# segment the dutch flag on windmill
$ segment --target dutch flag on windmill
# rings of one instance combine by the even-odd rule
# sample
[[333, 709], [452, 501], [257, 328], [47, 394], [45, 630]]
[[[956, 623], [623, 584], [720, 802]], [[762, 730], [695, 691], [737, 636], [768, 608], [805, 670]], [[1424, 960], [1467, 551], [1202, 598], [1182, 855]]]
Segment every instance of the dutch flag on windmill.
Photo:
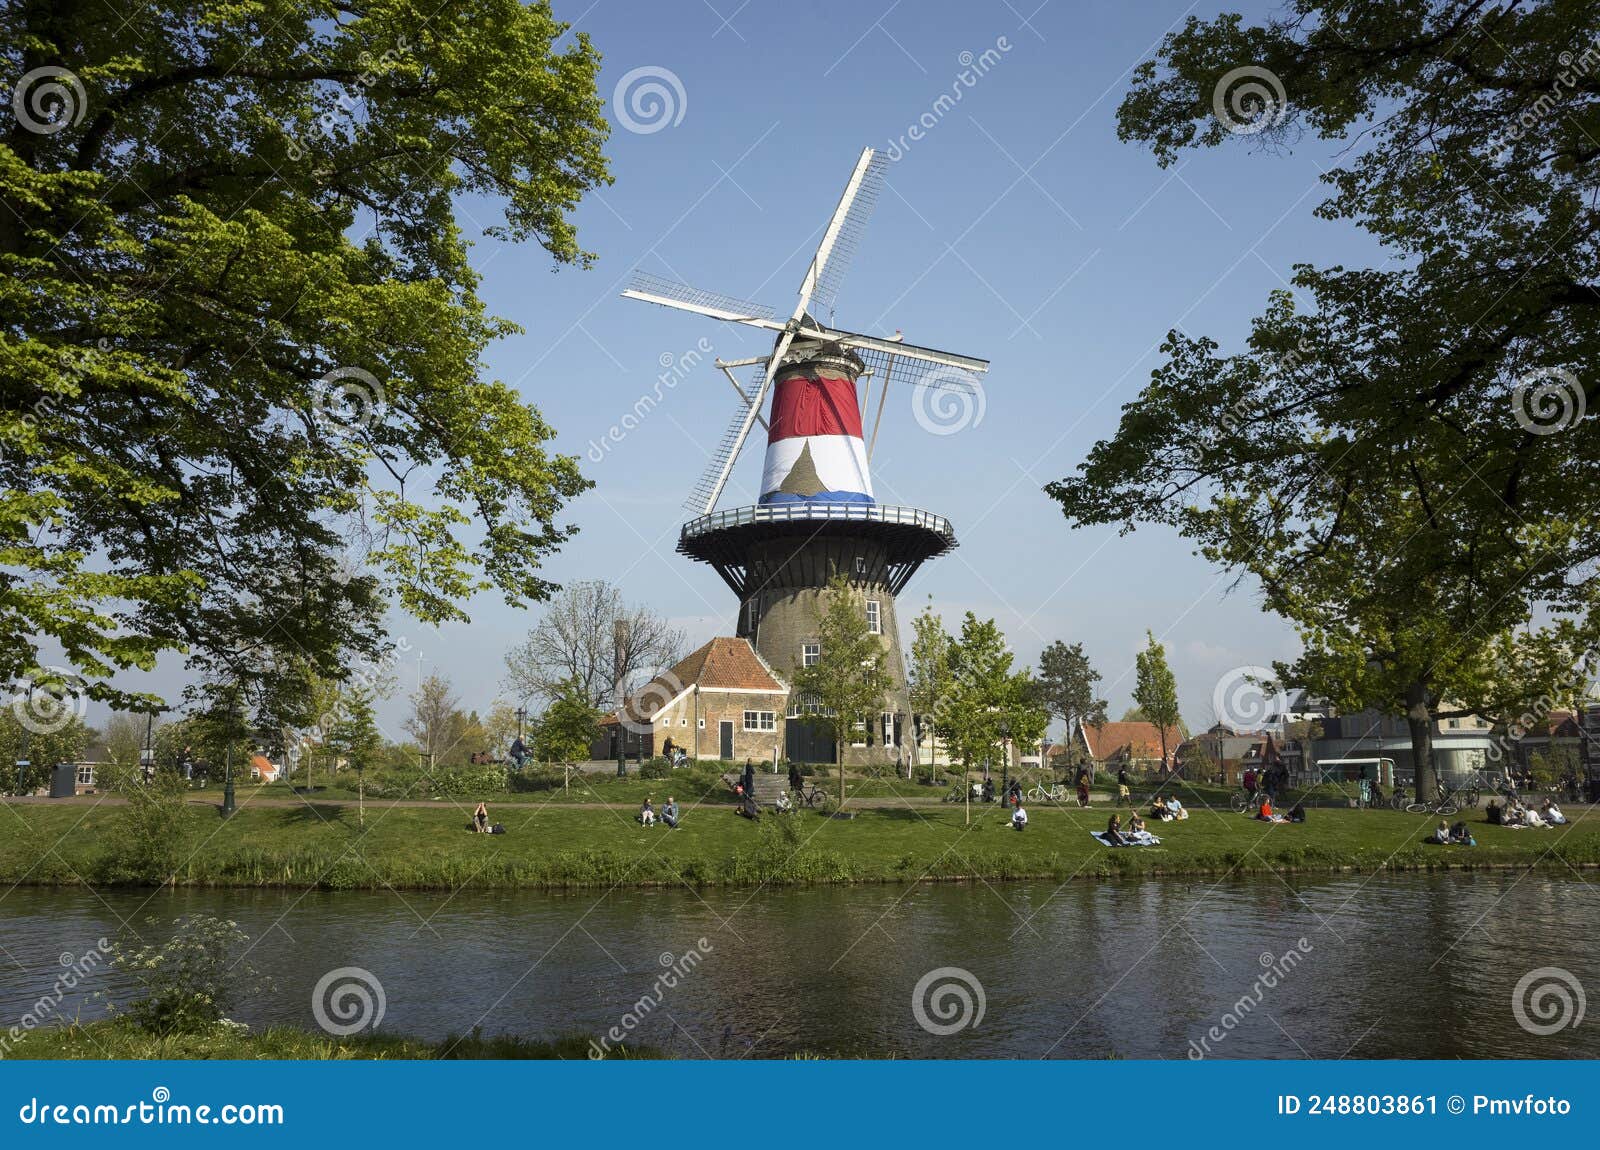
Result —
[[814, 363], [797, 364], [793, 370], [781, 373], [775, 385], [760, 497], [761, 504], [793, 502], [841, 503], [846, 502], [872, 503], [873, 499], [854, 379], [833, 365]]

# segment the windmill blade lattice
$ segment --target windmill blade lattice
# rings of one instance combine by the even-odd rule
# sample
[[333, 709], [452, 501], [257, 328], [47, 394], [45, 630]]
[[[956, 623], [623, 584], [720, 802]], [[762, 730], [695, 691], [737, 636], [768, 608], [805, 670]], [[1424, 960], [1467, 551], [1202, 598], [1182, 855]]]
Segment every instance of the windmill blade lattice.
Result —
[[695, 311], [732, 321], [745, 320], [775, 321], [776, 317], [774, 310], [762, 304], [695, 288], [689, 285], [642, 272], [635, 272], [623, 294], [668, 306], [675, 303]]
[[823, 270], [812, 298], [811, 314], [816, 315], [820, 309], [831, 316], [835, 308], [839, 289], [883, 186], [888, 160], [884, 152], [875, 152], [846, 215], [833, 249]]
[[744, 390], [744, 403], [735, 410], [727, 427], [708, 461], [705, 469], [682, 506], [696, 516], [705, 513], [732, 454], [742, 446], [740, 441], [748, 410], [761, 390], [765, 379], [767, 365], [764, 361], [751, 367], [750, 379]]

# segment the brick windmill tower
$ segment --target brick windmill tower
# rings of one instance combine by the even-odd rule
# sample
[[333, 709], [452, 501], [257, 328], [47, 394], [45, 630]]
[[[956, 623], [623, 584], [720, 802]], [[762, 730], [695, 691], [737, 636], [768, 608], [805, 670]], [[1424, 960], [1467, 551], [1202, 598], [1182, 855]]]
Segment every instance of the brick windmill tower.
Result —
[[[883, 636], [892, 686], [859, 742], [844, 749], [844, 761], [855, 764], [896, 762], [911, 739], [911, 715], [894, 601], [922, 563], [957, 546], [950, 522], [925, 510], [881, 504], [874, 497], [869, 467], [890, 385], [974, 393], [989, 364], [983, 360], [834, 328], [830, 317], [840, 282], [882, 185], [886, 161], [870, 148], [862, 152], [802, 282], [797, 303], [786, 320], [765, 307], [647, 276], [637, 276], [623, 296], [773, 332], [771, 354], [717, 363], [739, 396], [732, 420], [686, 506], [694, 517], [681, 528], [677, 551], [712, 566], [740, 600], [737, 635], [749, 639], [771, 666], [786, 677], [818, 654], [818, 626], [836, 574], [848, 578], [863, 595], [867, 628]], [[758, 422], [768, 436], [758, 504], [719, 511], [716, 506], [741, 451]], [[786, 723], [787, 757], [803, 761], [832, 761], [834, 749], [814, 724]], [[878, 392], [870, 439], [862, 433], [875, 382]], [[752, 369], [747, 385], [733, 374], [739, 367]], [[830, 315], [828, 325], [813, 317], [824, 310]], [[770, 418], [762, 416], [770, 394]]]

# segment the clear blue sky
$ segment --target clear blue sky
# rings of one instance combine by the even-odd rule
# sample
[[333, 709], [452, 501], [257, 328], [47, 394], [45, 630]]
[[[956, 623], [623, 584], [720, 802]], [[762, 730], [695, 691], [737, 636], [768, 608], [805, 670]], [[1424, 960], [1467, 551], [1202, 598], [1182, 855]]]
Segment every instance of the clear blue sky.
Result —
[[[995, 47], [1001, 57], [897, 162], [838, 299], [838, 324], [992, 359], [981, 422], [942, 438], [918, 426], [907, 390], [892, 395], [873, 466], [879, 498], [947, 515], [962, 541], [956, 553], [925, 566], [900, 600], [905, 623], [930, 596], [952, 626], [966, 609], [998, 619], [1022, 664], [1053, 639], [1083, 642], [1104, 677], [1114, 717], [1130, 704], [1133, 656], [1149, 627], [1167, 645], [1188, 723], [1210, 724], [1214, 684], [1228, 669], [1293, 655], [1297, 642], [1285, 623], [1261, 612], [1256, 588], [1232, 583], [1169, 531], [1072, 531], [1040, 487], [1072, 470], [1148, 380], [1164, 333], [1176, 326], [1236, 349], [1271, 290], [1285, 286], [1294, 263], [1372, 262], [1369, 242], [1348, 227], [1311, 218], [1339, 145], [1309, 137], [1276, 154], [1237, 139], [1163, 172], [1144, 148], [1117, 140], [1114, 115], [1134, 69], [1187, 14], [1213, 15], [1210, 5], [1020, 0], [996, 3], [835, 0], [801, 2], [556, 0], [556, 13], [590, 36], [604, 56], [603, 95], [634, 68], [666, 68], [680, 80], [684, 98], [661, 129], [640, 134], [611, 121], [615, 186], [589, 197], [579, 212], [580, 241], [599, 256], [593, 270], [553, 272], [542, 251], [481, 240], [474, 253], [488, 307], [526, 330], [492, 348], [489, 366], [539, 407], [559, 431], [558, 448], [581, 455], [653, 387], [662, 356], [688, 353], [703, 336], [726, 358], [766, 351], [760, 334], [617, 298], [634, 267], [786, 310], [852, 163], [862, 146], [888, 147], [956, 84], [964, 58]], [[682, 502], [731, 413], [732, 393], [709, 364], [681, 384], [601, 462], [583, 464], [597, 486], [569, 508], [582, 533], [547, 567], [554, 580], [606, 577], [680, 623], [694, 642], [732, 631], [736, 603], [713, 571], [674, 554]], [[472, 624], [434, 630], [396, 617], [393, 630], [413, 651], [383, 718], [391, 735], [420, 667], [447, 673], [468, 705], [485, 706], [498, 691], [505, 651], [538, 617], [485, 596], [471, 605]], [[746, 450], [722, 506], [749, 502], [760, 469], [761, 441]], [[491, 204], [462, 204], [469, 234], [495, 221]]]

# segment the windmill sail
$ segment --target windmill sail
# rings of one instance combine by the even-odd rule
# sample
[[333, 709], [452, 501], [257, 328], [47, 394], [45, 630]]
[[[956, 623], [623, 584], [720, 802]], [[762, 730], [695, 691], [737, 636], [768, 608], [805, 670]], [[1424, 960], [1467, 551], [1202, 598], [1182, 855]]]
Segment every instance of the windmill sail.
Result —
[[744, 402], [735, 411], [717, 446], [713, 451], [705, 469], [682, 506], [694, 515], [705, 514], [710, 508], [713, 494], [719, 491], [725, 475], [731, 470], [732, 457], [742, 446], [746, 431], [747, 411], [756, 401], [765, 381], [767, 365], [764, 361], [753, 368], [750, 380], [744, 390]]
[[873, 152], [862, 178], [846, 211], [826, 264], [819, 277], [811, 302], [813, 315], [824, 312], [831, 316], [835, 308], [838, 291], [883, 186], [888, 161], [884, 152]]

